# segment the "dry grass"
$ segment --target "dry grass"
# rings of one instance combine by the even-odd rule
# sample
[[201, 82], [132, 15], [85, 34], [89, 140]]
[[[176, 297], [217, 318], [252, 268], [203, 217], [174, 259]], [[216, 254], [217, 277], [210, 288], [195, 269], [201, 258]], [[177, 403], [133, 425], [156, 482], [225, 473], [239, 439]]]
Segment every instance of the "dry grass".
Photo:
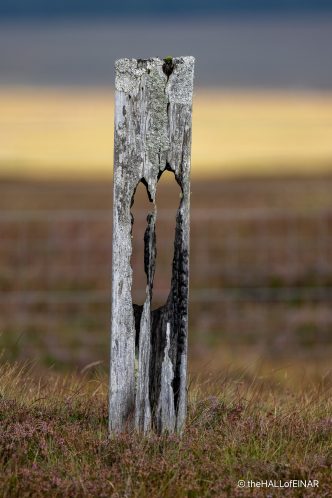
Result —
[[[134, 433], [107, 439], [107, 375], [100, 365], [82, 369], [86, 363], [104, 360], [103, 366], [107, 365], [109, 301], [101, 308], [83, 304], [48, 307], [46, 302], [24, 307], [2, 305], [1, 312], [0, 339], [7, 347], [0, 368], [0, 496], [20, 498], [33, 497], [194, 498], [252, 496], [295, 496], [332, 497], [332, 424], [331, 411], [330, 321], [322, 323], [317, 319], [330, 320], [329, 300], [322, 311], [312, 309], [317, 331], [307, 327], [300, 331], [308, 345], [294, 344], [288, 325], [297, 317], [311, 325], [311, 303], [297, 302], [276, 309], [263, 326], [258, 323], [268, 305], [251, 307], [246, 315], [237, 302], [229, 309], [236, 319], [229, 335], [223, 330], [226, 314], [219, 302], [214, 309], [193, 305], [191, 318], [200, 317], [195, 330], [190, 330], [190, 378], [188, 423], [182, 437], [149, 435], [143, 438]], [[232, 210], [266, 206], [287, 207], [291, 213], [331, 208], [331, 177], [313, 179], [245, 180], [193, 183], [193, 207], [218, 207]], [[0, 206], [3, 210], [28, 209], [111, 209], [110, 184], [85, 183], [81, 185], [46, 182], [3, 182], [0, 186]], [[28, 227], [25, 233], [25, 245], [19, 245], [20, 235], [10, 227], [2, 233], [1, 255], [4, 271], [12, 269], [13, 282], [2, 280], [3, 293], [18, 284], [27, 290], [47, 288], [46, 272], [29, 281], [29, 272], [48, 258], [41, 249], [44, 229]], [[62, 267], [67, 257], [80, 264], [76, 248], [76, 226], [58, 229], [52, 232], [65, 241], [64, 250], [52, 246], [54, 259], [45, 268], [54, 268], [61, 280], [49, 288], [85, 289], [84, 280], [70, 282], [70, 274]], [[250, 478], [260, 480], [317, 479], [321, 483], [319, 489], [267, 490], [239, 490], [236, 481]], [[306, 222], [298, 228], [308, 242], [300, 245], [300, 255], [293, 251], [283, 261], [282, 250], [277, 251], [277, 260], [293, 269], [292, 258], [301, 261], [309, 242], [319, 240]], [[107, 262], [102, 256], [100, 243], [107, 237], [108, 229], [103, 226], [96, 233], [89, 228], [93, 243], [89, 258], [101, 265], [104, 279]], [[192, 253], [195, 258], [195, 246], [202, 236], [213, 243], [214, 237], [226, 240], [215, 226], [206, 224], [206, 234], [202, 229], [192, 231]], [[218, 336], [222, 341], [205, 344], [212, 318], [218, 326]], [[279, 242], [283, 240], [282, 226], [269, 224], [267, 234]], [[208, 260], [210, 264], [228, 265], [230, 259], [217, 251]], [[258, 253], [254, 226], [250, 225], [245, 237]], [[34, 367], [13, 362], [19, 358], [40, 358]], [[254, 267], [253, 283], [260, 283], [262, 265]], [[292, 274], [287, 270], [284, 281], [274, 281], [279, 287], [292, 281]], [[258, 347], [259, 327], [264, 331], [264, 349]], [[239, 266], [236, 275], [240, 283], [248, 273]], [[274, 342], [278, 337], [284, 337], [279, 353]], [[248, 344], [242, 332], [252, 332], [252, 343]], [[193, 260], [192, 283], [200, 262]], [[268, 272], [274, 269], [274, 260], [266, 259]], [[17, 323], [14, 328], [5, 325], [6, 313], [10, 323]], [[307, 260], [303, 258], [302, 270], [307, 268]], [[73, 365], [83, 370], [73, 374]], [[95, 273], [92, 288], [99, 282]], [[207, 286], [212, 282], [206, 273]], [[314, 361], [316, 345], [319, 354]], [[324, 270], [324, 283], [329, 276]], [[329, 230], [330, 222], [324, 225]]]
[[[193, 176], [215, 175], [294, 173], [332, 171], [332, 97], [331, 93], [317, 94], [308, 92], [298, 93], [270, 91], [254, 92], [230, 92], [197, 90], [194, 103], [193, 144]], [[2, 88], [0, 92], [0, 174], [17, 176], [27, 175], [48, 177], [107, 176], [111, 175], [113, 148], [113, 92], [105, 89], [84, 89]]]
[[[332, 380], [330, 374], [322, 371], [319, 377], [293, 384], [278, 372], [270, 370], [268, 376], [258, 370], [228, 368], [191, 382], [188, 422], [183, 436], [158, 436], [151, 434], [144, 438], [134, 433], [121, 435], [108, 440], [107, 431], [107, 384], [105, 374], [91, 368], [80, 374], [63, 376], [48, 371], [38, 380], [32, 367], [2, 364], [0, 374], [0, 427], [1, 496], [8, 497], [173, 497], [231, 497], [252, 495], [249, 489], [242, 491], [237, 488], [237, 479], [319, 479], [319, 497], [332, 496], [331, 474], [332, 456], [331, 436], [332, 428], [330, 391]], [[317, 490], [299, 488], [282, 492], [282, 496], [317, 496]], [[256, 490], [254, 496], [267, 496], [267, 490]], [[268, 496], [281, 496], [280, 491], [271, 489]]]

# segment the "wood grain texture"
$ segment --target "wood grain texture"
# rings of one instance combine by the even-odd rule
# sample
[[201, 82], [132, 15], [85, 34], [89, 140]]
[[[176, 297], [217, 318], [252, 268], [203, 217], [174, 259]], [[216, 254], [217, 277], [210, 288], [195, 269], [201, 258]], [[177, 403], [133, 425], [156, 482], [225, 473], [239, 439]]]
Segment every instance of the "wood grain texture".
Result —
[[[166, 431], [181, 431], [186, 417], [186, 385], [188, 317], [189, 233], [191, 125], [194, 61], [193, 57], [181, 57], [166, 61], [155, 58], [146, 60], [122, 59], [116, 62], [116, 83], [114, 175], [112, 298], [109, 426], [111, 433], [134, 428], [143, 432], [153, 429], [160, 433]], [[172, 171], [181, 189], [181, 198], [176, 218], [171, 289], [165, 305], [156, 310], [151, 311], [151, 304], [156, 258], [156, 240], [155, 227], [157, 215], [157, 208], [155, 203], [158, 180], [165, 170]], [[145, 303], [141, 306], [132, 302], [132, 269], [130, 263], [132, 248], [131, 240], [133, 217], [131, 211], [137, 186], [140, 182], [144, 184], [153, 207], [148, 217], [144, 239], [145, 249], [144, 264], [147, 281]]]

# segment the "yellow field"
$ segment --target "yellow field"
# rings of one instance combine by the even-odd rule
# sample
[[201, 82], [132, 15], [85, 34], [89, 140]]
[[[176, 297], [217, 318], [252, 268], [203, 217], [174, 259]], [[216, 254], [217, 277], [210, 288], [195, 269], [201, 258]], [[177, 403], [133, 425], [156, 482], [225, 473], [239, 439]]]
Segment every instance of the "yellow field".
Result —
[[[332, 171], [332, 94], [276, 92], [226, 92], [197, 90], [195, 96], [194, 105], [192, 174], [197, 175], [263, 174]], [[0, 175], [12, 176], [69, 177], [103, 176], [111, 174], [113, 149], [113, 93], [104, 89], [89, 89], [1, 88], [0, 96]]]

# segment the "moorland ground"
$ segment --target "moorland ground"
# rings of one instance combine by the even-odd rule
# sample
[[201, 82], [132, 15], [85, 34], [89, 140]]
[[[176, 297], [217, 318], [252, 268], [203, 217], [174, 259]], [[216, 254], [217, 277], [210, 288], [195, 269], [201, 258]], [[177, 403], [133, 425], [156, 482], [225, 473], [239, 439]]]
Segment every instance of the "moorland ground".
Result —
[[[0, 421], [0, 470], [1, 494], [6, 497], [103, 497], [116, 497], [331, 496], [332, 434], [331, 403], [331, 244], [331, 176], [253, 178], [216, 181], [194, 181], [192, 185], [192, 218], [191, 323], [189, 335], [189, 403], [188, 422], [182, 437], [149, 435], [144, 438], [133, 433], [107, 439], [107, 384], [111, 227], [111, 182], [16, 181], [8, 179], [0, 183], [1, 231], [0, 260], [1, 314]], [[241, 489], [236, 486], [239, 479], [266, 480], [319, 479], [319, 495], [316, 489]], [[171, 184], [165, 184], [160, 209], [173, 210], [159, 231], [171, 240], [174, 214], [178, 201], [178, 191], [172, 190]], [[162, 259], [171, 248], [166, 243], [166, 253], [161, 251], [160, 292], [168, 289], [168, 276]], [[144, 199], [137, 199], [137, 221], [140, 209], [145, 210]]]

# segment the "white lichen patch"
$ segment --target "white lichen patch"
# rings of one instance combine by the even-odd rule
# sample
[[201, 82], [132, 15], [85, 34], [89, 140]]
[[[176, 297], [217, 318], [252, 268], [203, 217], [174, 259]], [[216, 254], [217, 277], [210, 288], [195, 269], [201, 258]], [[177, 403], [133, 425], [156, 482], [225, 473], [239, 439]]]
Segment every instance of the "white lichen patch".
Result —
[[170, 103], [179, 104], [186, 104], [191, 105], [193, 96], [193, 79], [194, 65], [195, 61], [194, 57], [179, 57], [173, 59], [173, 63], [176, 69], [172, 73], [169, 78], [166, 88], [167, 97]]

